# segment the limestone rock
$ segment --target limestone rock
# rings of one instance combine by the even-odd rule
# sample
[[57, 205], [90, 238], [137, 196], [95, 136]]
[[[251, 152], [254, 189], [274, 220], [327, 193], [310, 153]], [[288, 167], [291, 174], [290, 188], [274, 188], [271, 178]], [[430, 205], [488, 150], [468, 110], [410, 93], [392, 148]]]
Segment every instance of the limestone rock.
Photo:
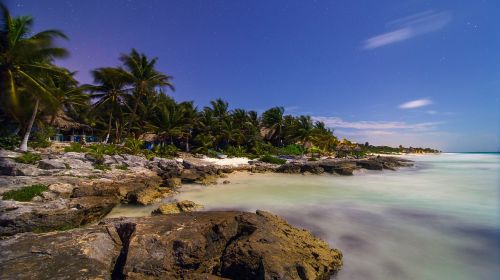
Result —
[[183, 201], [171, 203], [160, 205], [157, 209], [152, 212], [153, 215], [163, 214], [164, 215], [181, 213], [186, 212], [191, 212], [199, 210], [203, 208], [203, 206], [195, 203], [195, 202], [187, 200], [183, 200]]
[[55, 169], [66, 169], [66, 164], [65, 166], [64, 162], [52, 159], [45, 159], [38, 162], [38, 168], [43, 169], [48, 169], [46, 170]]

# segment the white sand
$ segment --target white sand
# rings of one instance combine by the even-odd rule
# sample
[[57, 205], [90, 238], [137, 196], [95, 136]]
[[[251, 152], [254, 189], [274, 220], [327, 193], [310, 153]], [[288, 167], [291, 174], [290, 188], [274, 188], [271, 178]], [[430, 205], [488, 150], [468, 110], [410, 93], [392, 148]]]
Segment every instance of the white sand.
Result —
[[211, 164], [222, 166], [235, 166], [248, 165], [249, 159], [245, 157], [223, 158], [225, 159], [212, 158], [206, 157], [201, 160]]

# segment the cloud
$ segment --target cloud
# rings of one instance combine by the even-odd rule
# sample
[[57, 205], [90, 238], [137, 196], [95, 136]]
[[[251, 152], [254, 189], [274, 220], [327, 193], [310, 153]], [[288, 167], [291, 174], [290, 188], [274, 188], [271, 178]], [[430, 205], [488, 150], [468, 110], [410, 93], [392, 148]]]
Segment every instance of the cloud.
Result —
[[431, 100], [427, 99], [416, 99], [418, 100], [413, 100], [408, 102], [402, 103], [404, 104], [399, 105], [399, 108], [404, 109], [413, 109], [423, 107], [434, 103]]
[[345, 121], [340, 118], [336, 117], [332, 117], [314, 116], [313, 119], [317, 121], [321, 121], [325, 123], [327, 127], [336, 128], [344, 128], [364, 130], [378, 130], [380, 133], [380, 130], [408, 129], [419, 130], [425, 130], [430, 129], [444, 122], [426, 122], [411, 124], [405, 122], [391, 121], [352, 121], [354, 122]]
[[421, 35], [442, 29], [450, 22], [452, 17], [450, 12], [441, 12], [437, 13], [432, 11], [425, 12], [398, 19], [387, 24], [389, 26], [394, 28], [394, 30], [366, 39], [363, 44], [363, 49], [372, 49], [399, 42]]

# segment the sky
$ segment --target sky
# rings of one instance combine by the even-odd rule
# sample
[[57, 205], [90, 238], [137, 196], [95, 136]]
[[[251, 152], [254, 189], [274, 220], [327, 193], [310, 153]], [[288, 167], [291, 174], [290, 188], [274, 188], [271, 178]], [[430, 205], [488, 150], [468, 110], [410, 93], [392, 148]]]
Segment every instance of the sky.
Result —
[[219, 97], [229, 102], [231, 108], [244, 108], [262, 112], [273, 106], [283, 106], [290, 115], [307, 114], [331, 127], [337, 136], [378, 145], [424, 146], [452, 152], [469, 151], [499, 151], [500, 65], [500, 1], [464, 0], [417, 0], [351, 1], [262, 0], [246, 1], [222, 0], [97, 0], [74, 1], [54, 0], [7, 0], [6, 4], [14, 15], [32, 15], [35, 19], [35, 31], [52, 28], [61, 29], [69, 36], [70, 40], [60, 43], [71, 52], [70, 57], [57, 63], [77, 72], [81, 83], [92, 83], [89, 71], [98, 67], [119, 65], [118, 56], [135, 48], [151, 57], [158, 57], [158, 69], [174, 77], [175, 92], [169, 92], [177, 101], [193, 100], [200, 108]]

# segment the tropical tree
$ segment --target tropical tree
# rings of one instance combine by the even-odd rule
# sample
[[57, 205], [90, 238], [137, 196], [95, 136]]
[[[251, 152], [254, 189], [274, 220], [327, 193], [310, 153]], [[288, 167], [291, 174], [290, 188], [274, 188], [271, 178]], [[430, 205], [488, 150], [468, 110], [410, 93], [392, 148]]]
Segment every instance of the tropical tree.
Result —
[[263, 127], [269, 130], [267, 134], [269, 139], [279, 146], [283, 146], [282, 132], [284, 124], [284, 118], [283, 120], [284, 112], [284, 107], [274, 107], [262, 113], [262, 123]]
[[[67, 56], [67, 50], [56, 46], [56, 39], [67, 39], [66, 35], [58, 30], [47, 30], [33, 34], [33, 18], [29, 16], [12, 17], [6, 6], [0, 3], [0, 10], [1, 14], [0, 23], [0, 83], [2, 103], [13, 113], [22, 106], [18, 101], [21, 93], [30, 95], [34, 101], [31, 116], [26, 126], [24, 136], [20, 148], [22, 151], [26, 151], [30, 133], [38, 113], [41, 102], [52, 101], [54, 97], [52, 91], [46, 84], [46, 79], [51, 76], [71, 76], [67, 70], [52, 65], [55, 58], [61, 58]], [[24, 90], [21, 92], [18, 90], [21, 86]]]
[[107, 131], [106, 136], [103, 142], [108, 143], [112, 128], [114, 112], [121, 111], [120, 105], [123, 104], [125, 97], [127, 94], [127, 90], [126, 86], [130, 81], [129, 76], [120, 68], [105, 67], [107, 68], [99, 68], [92, 71], [91, 73], [93, 77], [95, 85], [88, 85], [87, 88], [93, 93], [92, 98], [97, 100], [93, 107], [96, 109], [109, 108], [109, 115], [107, 125]]
[[141, 97], [145, 96], [149, 92], [151, 92], [158, 88], [162, 88], [167, 87], [174, 91], [173, 85], [171, 82], [172, 77], [159, 72], [156, 68], [157, 58], [149, 59], [145, 54], [141, 53], [134, 49], [132, 49], [130, 53], [121, 55], [120, 59], [122, 62], [133, 87], [133, 103], [131, 120], [129, 123], [127, 131], [127, 137], [129, 134], [134, 122], [136, 122], [137, 115], [137, 111]]

